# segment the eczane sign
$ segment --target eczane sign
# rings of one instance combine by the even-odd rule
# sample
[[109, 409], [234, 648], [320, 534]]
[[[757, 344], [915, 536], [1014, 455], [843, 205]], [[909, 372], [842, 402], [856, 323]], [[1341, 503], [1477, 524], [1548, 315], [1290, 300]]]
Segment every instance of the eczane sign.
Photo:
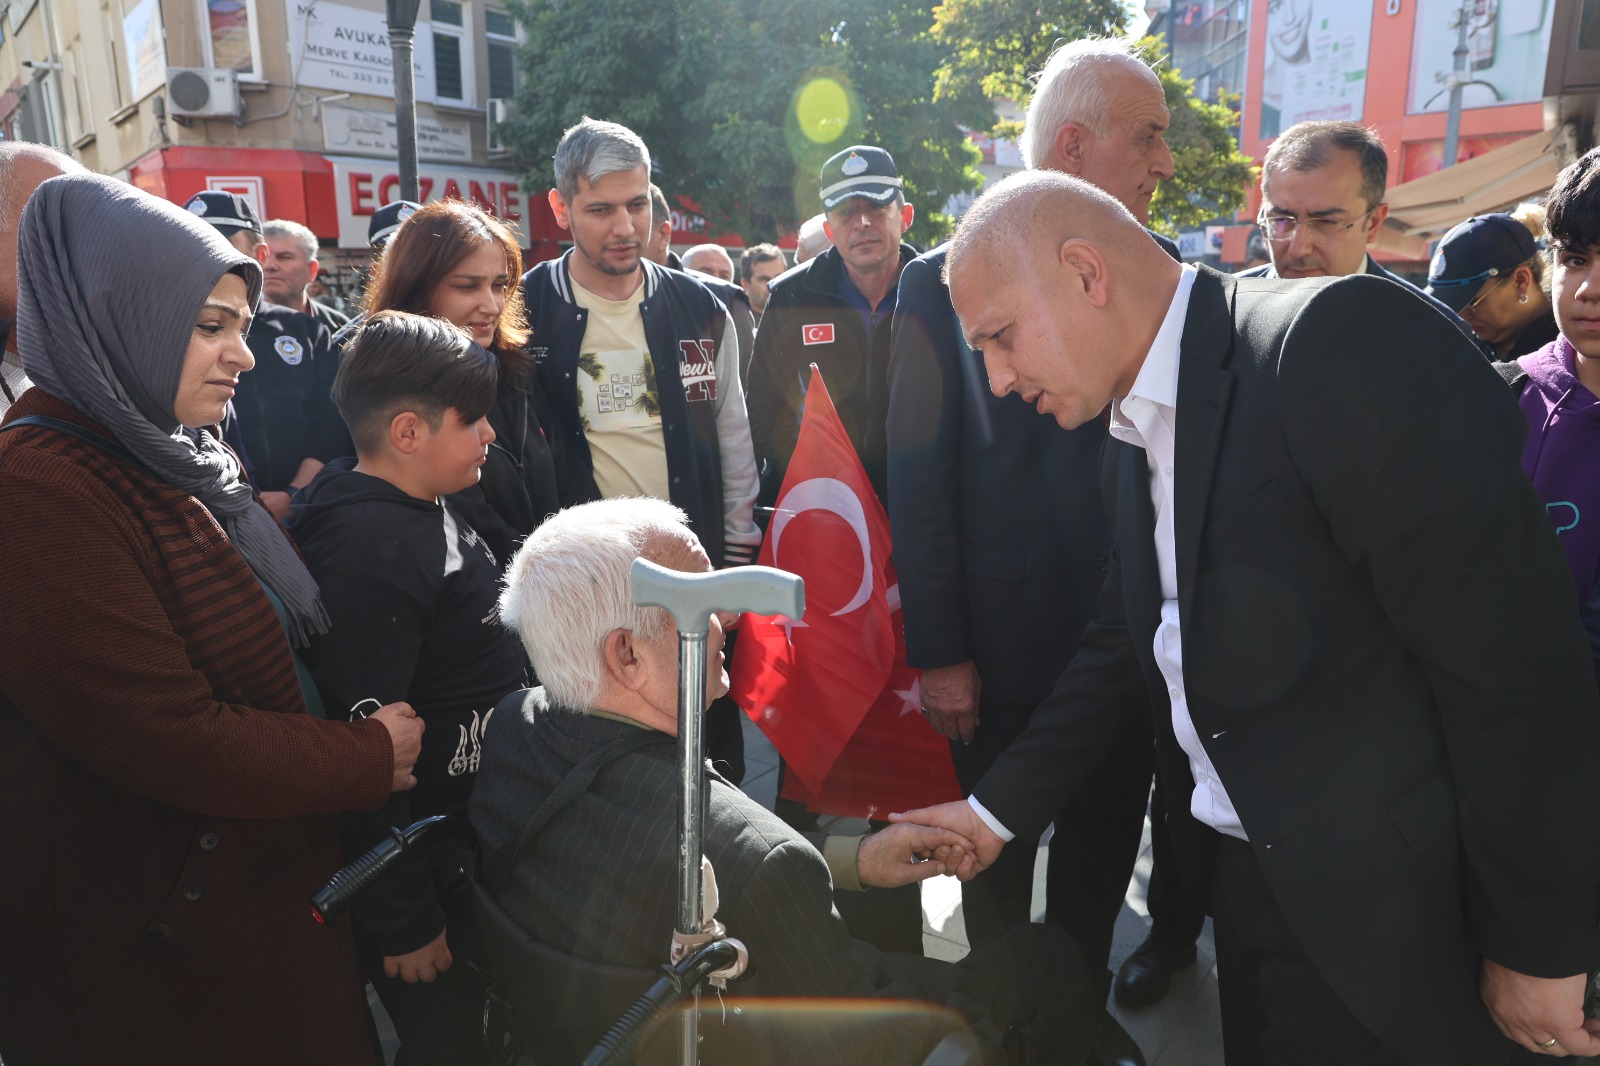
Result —
[[[487, 168], [444, 165], [421, 165], [418, 172], [420, 194], [423, 202], [453, 198], [471, 200], [512, 227], [524, 249], [532, 246], [526, 219], [527, 203], [515, 173]], [[334, 170], [335, 198], [339, 221], [339, 246], [353, 248], [365, 246], [370, 217], [380, 206], [400, 199], [398, 166], [389, 160], [327, 157]]]

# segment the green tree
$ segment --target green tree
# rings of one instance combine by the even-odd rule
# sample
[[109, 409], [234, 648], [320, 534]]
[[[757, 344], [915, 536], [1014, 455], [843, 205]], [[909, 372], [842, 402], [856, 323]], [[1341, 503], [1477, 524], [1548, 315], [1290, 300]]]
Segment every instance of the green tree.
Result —
[[1196, 227], [1214, 219], [1232, 215], [1244, 206], [1248, 189], [1255, 183], [1255, 170], [1250, 159], [1241, 152], [1233, 131], [1238, 125], [1237, 96], [1224, 96], [1219, 104], [1207, 104], [1194, 93], [1194, 83], [1161, 59], [1160, 40], [1146, 37], [1139, 43], [1145, 59], [1155, 67], [1173, 120], [1166, 139], [1173, 153], [1174, 176], [1160, 184], [1151, 205], [1151, 227], [1174, 236], [1182, 229]]
[[[1017, 137], [1021, 131], [1019, 123], [996, 121], [990, 100], [1004, 96], [1024, 108], [1032, 96], [1032, 81], [1058, 43], [1090, 34], [1113, 35], [1123, 32], [1126, 16], [1117, 0], [948, 0], [938, 7], [932, 35], [945, 43], [950, 57], [936, 74], [937, 92], [959, 110], [969, 127], [990, 129], [998, 136]], [[1174, 157], [1175, 175], [1160, 185], [1151, 207], [1151, 226], [1169, 234], [1233, 212], [1242, 206], [1253, 176], [1249, 159], [1241, 154], [1232, 131], [1237, 125], [1236, 99], [1208, 105], [1194, 94], [1193, 83], [1165, 61], [1158, 38], [1145, 38], [1138, 43], [1141, 56], [1158, 74], [1173, 121], [1166, 138]]]
[[[1058, 43], [1091, 35], [1118, 36], [1125, 32], [1128, 13], [1122, 0], [947, 0], [937, 6], [931, 36], [946, 48], [948, 57], [935, 74], [936, 97], [960, 109], [963, 122], [972, 129], [991, 130], [997, 125], [991, 101], [1002, 98], [1025, 104], [1032, 94], [1032, 80]], [[1015, 136], [1015, 129], [1004, 128], [1000, 134]]]
[[537, 193], [552, 185], [551, 156], [562, 132], [586, 114], [623, 123], [644, 137], [659, 171], [653, 177], [669, 195], [687, 195], [709, 216], [751, 239], [772, 239], [818, 211], [817, 175], [824, 159], [855, 142], [879, 143], [895, 156], [921, 220], [914, 231], [926, 242], [943, 235], [950, 222], [939, 214], [950, 195], [977, 187], [976, 154], [967, 144], [952, 106], [935, 99], [933, 73], [945, 60], [946, 47], [931, 36], [934, 3], [902, 0], [681, 0], [665, 5], [653, 0], [511, 0], [511, 9], [528, 31], [519, 59], [522, 80], [506, 136], [529, 189]]

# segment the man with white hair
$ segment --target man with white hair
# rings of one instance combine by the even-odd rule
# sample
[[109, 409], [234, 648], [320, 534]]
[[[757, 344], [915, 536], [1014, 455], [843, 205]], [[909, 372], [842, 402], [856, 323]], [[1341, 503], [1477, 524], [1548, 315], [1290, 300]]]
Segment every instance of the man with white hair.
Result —
[[[599, 501], [562, 511], [531, 534], [509, 567], [500, 604], [501, 619], [518, 631], [544, 687], [509, 695], [491, 717], [471, 809], [489, 889], [507, 913], [544, 946], [592, 962], [645, 968], [662, 963], [674, 930], [679, 774], [675, 754], [679, 668], [677, 634], [667, 611], [633, 605], [629, 568], [637, 557], [687, 573], [709, 571], [712, 564], [681, 511], [663, 501], [635, 498]], [[857, 1000], [856, 1018], [871, 1018], [872, 999], [922, 1000], [957, 1009], [992, 1050], [1018, 1026], [1028, 1029], [1039, 1062], [1080, 1063], [1086, 1050], [1090, 981], [1068, 936], [1024, 924], [991, 949], [978, 948], [959, 966], [908, 955], [885, 954], [852, 939], [833, 905], [833, 887], [905, 885], [953, 869], [965, 844], [958, 835], [907, 824], [825, 845], [827, 860], [808, 841], [713, 771], [706, 776], [704, 854], [713, 867], [720, 904], [717, 917], [749, 949], [750, 969], [728, 988], [732, 996]], [[711, 1063], [724, 1035], [769, 1063], [919, 1063], [952, 1020], [946, 1011], [905, 1013], [898, 1005], [886, 1027], [851, 1023], [847, 1032], [809, 1020], [776, 1032], [763, 1029], [759, 1004], [728, 1012], [729, 1024], [702, 1023]], [[723, 637], [734, 616], [716, 615], [707, 638], [706, 703], [727, 691]], [[537, 811], [543, 828], [524, 832]]]
[[[1097, 420], [1068, 432], [1026, 404], [990, 394], [980, 356], [965, 345], [941, 275], [948, 244], [909, 263], [903, 273], [891, 352], [888, 413], [889, 505], [910, 663], [922, 669], [922, 700], [930, 723], [948, 738], [961, 783], [971, 787], [1024, 728], [1078, 648], [1079, 636], [1093, 619], [1110, 545], [1096, 473], [1107, 432]], [[1172, 157], [1163, 137], [1170, 119], [1160, 82], [1126, 39], [1086, 39], [1060, 46], [1042, 71], [1026, 115], [1021, 147], [1030, 169], [1072, 173], [1106, 190], [1145, 224], [1157, 185], [1172, 174]], [[1112, 935], [1139, 846], [1153, 763], [1148, 744], [1126, 744], [1072, 805], [1057, 813], [1046, 881], [1046, 919], [1071, 933], [1108, 986]], [[1154, 863], [1149, 892], [1151, 936], [1124, 964], [1114, 987], [1119, 1002], [1132, 1006], [1154, 1003], [1168, 991], [1171, 971], [1192, 964], [1203, 917], [1176, 885], [1159, 799], [1151, 820]], [[1031, 914], [1034, 849], [1018, 847], [983, 878], [963, 886], [964, 913], [971, 936]], [[1137, 1050], [1106, 1013], [1107, 1061], [1141, 1063]], [[1151, 234], [1174, 259], [1175, 246]]]
[[798, 230], [794, 265], [798, 266], [821, 254], [832, 246], [825, 230], [826, 215], [821, 212], [805, 220]]
[[336, 333], [349, 322], [349, 316], [311, 298], [308, 288], [321, 272], [318, 260], [319, 240], [308, 227], [296, 221], [287, 219], [273, 219], [265, 222], [262, 229], [269, 254], [263, 266], [264, 277], [263, 294], [265, 299], [312, 316], [325, 325], [331, 334]]
[[683, 254], [683, 261], [686, 269], [711, 276], [728, 283], [733, 283], [735, 273], [734, 264], [726, 249], [716, 244], [707, 243], [691, 247]]

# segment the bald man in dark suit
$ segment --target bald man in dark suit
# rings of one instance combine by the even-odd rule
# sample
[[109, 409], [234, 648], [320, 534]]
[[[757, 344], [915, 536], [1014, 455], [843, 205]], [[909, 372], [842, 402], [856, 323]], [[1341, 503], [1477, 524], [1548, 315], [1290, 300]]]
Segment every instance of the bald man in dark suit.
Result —
[[[1114, 737], [1152, 737], [1181, 872], [1214, 919], [1228, 1063], [1501, 1064], [1519, 1047], [1555, 1055], [1600, 1053], [1599, 1024], [1583, 1022], [1588, 973], [1598, 962], [1600, 743], [1595, 684], [1558, 542], [1519, 464], [1523, 426], [1498, 377], [1453, 324], [1403, 287], [1368, 275], [1300, 281], [1240, 279], [1175, 264], [1146, 242], [1122, 207], [1092, 187], [1056, 174], [1009, 178], [979, 200], [958, 230], [947, 264], [954, 304], [997, 392], [1016, 392], [1070, 427], [1109, 411], [1113, 437], [1104, 466], [1116, 543], [1099, 615], [1053, 694], [966, 802], [906, 814], [966, 834], [987, 863], [1011, 834], [1026, 840], [1083, 784]], [[1142, 685], [1155, 714], [1130, 717], [1118, 696]]]

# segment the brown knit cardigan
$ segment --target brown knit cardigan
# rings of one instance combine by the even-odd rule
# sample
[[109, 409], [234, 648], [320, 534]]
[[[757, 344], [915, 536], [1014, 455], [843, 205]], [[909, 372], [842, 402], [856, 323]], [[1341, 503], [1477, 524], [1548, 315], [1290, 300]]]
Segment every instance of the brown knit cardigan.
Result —
[[[306, 1065], [374, 1063], [363, 994], [348, 927], [322, 928], [311, 921], [307, 897], [343, 860], [331, 812], [381, 806], [390, 792], [394, 754], [381, 722], [329, 723], [308, 716], [281, 625], [254, 575], [200, 502], [54, 430], [26, 427], [0, 433], [0, 886], [0, 1056], [9, 1063]], [[6, 416], [45, 414], [110, 433], [35, 387]]]

